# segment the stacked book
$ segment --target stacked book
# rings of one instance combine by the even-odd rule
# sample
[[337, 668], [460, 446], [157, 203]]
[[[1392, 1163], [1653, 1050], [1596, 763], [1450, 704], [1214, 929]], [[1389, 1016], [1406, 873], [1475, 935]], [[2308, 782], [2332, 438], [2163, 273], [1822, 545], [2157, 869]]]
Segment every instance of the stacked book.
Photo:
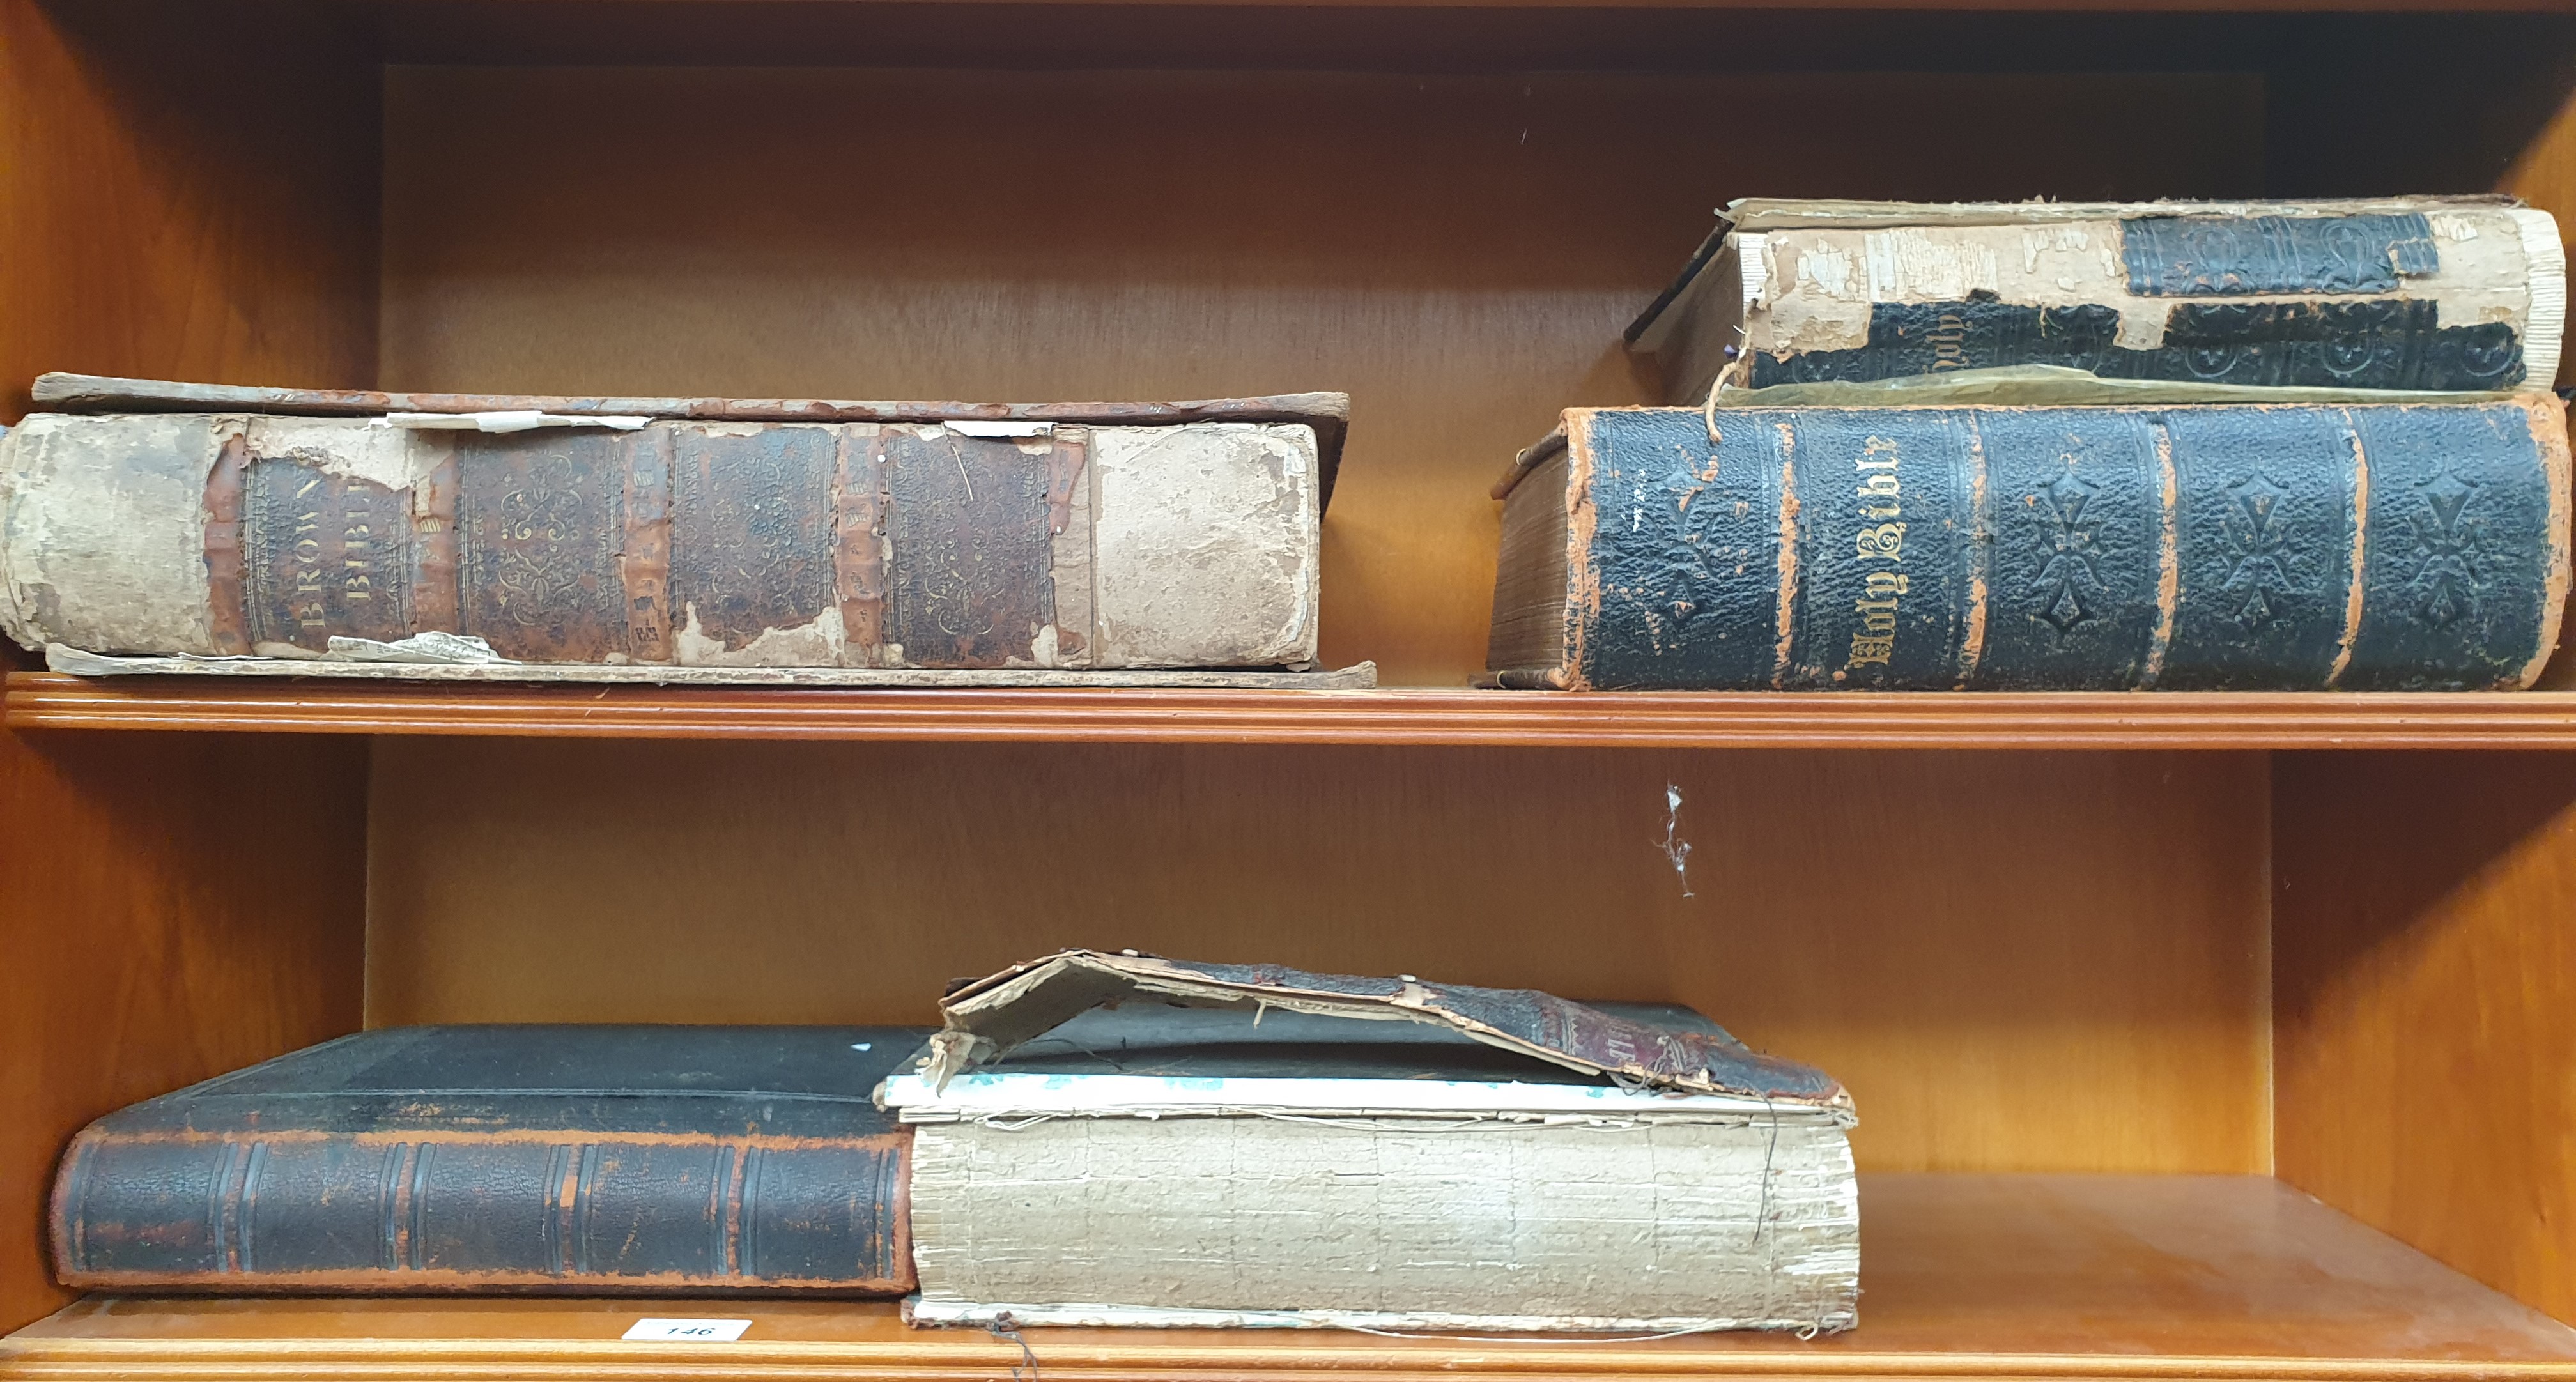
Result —
[[38, 411], [0, 434], [0, 630], [63, 672], [515, 682], [630, 682], [812, 686], [1370, 686], [1372, 667], [1317, 672], [1319, 524], [1336, 476], [1349, 400], [1332, 393], [1179, 402], [998, 404], [795, 399], [500, 396], [239, 387], [49, 374], [34, 383]]
[[125, 1291], [689, 1293], [903, 1295], [915, 1323], [1278, 1326], [1549, 1331], [1850, 1328], [1857, 1316], [1859, 1231], [1848, 1094], [1818, 1070], [1751, 1051], [1694, 1011], [1660, 1005], [1582, 1005], [1537, 993], [1068, 950], [964, 986], [944, 1000], [942, 1029], [512, 1026], [387, 1029], [341, 1039], [123, 1110], [81, 1132], [62, 1163], [54, 1199], [54, 1258], [65, 1285]]
[[2564, 405], [2551, 393], [2565, 321], [2565, 255], [2549, 215], [2497, 197], [2333, 202], [1951, 205], [1738, 201], [1674, 286], [1629, 330], [1631, 346], [1654, 360], [1670, 407], [1575, 409], [1495, 487], [1506, 509], [1488, 664], [1498, 685], [1548, 688], [2386, 690], [2524, 688], [2552, 653], [2569, 584], [2569, 459]]

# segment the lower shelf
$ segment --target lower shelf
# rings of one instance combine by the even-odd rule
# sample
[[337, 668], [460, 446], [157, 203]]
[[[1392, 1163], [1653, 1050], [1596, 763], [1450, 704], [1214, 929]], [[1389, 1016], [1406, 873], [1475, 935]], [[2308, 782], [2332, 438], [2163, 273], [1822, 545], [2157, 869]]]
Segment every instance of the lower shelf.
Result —
[[[1917, 1175], [1863, 1178], [1864, 1289], [1859, 1330], [1806, 1342], [1779, 1335], [1707, 1335], [1639, 1342], [1389, 1338], [1341, 1332], [1029, 1330], [1039, 1382], [1151, 1382], [1270, 1374], [1301, 1379], [1620, 1376], [2316, 1379], [2576, 1378], [2576, 1332], [2268, 1179], [2253, 1177]], [[0, 1378], [461, 1378], [928, 1379], [987, 1382], [1027, 1372], [1019, 1345], [976, 1330], [909, 1330], [892, 1303], [693, 1299], [392, 1299], [91, 1297], [0, 1341]], [[645, 1316], [750, 1319], [751, 1327], [734, 1343], [621, 1342], [620, 1334]]]

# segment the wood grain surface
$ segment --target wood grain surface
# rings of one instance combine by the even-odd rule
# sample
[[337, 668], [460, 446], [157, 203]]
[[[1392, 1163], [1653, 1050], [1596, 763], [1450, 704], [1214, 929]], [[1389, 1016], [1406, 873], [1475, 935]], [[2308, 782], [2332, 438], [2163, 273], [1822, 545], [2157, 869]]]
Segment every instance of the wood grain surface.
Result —
[[[975, 0], [971, 3], [820, 4], [789, 0], [377, 0], [381, 54], [391, 64], [682, 67], [749, 66], [895, 66], [936, 69], [1200, 69], [1403, 73], [1658, 72], [2034, 73], [2262, 71], [2267, 84], [2316, 62], [2322, 47], [2346, 40], [2403, 59], [2446, 50], [2472, 56], [2490, 76], [2511, 69], [2546, 69], [2567, 39], [2553, 0], [2501, 0], [2515, 11], [2397, 0], [2415, 11], [2364, 4], [2088, 3], [2084, 0], [2040, 0], [2041, 8], [1943, 0], [1912, 5], [1819, 3], [1430, 3], [1098, 3], [1094, 0]], [[2484, 186], [2496, 169], [2459, 164], [2441, 185], [2466, 191]], [[2396, 175], [2362, 191], [2435, 185]], [[2266, 130], [2267, 177], [2284, 172]], [[2349, 121], [2354, 103], [2326, 93], [2322, 98]], [[2458, 139], [2459, 121], [2442, 121], [2443, 137]], [[2153, 123], [2128, 132], [2152, 139]]]
[[[1568, 996], [1688, 1002], [1763, 1048], [1824, 1067], [1856, 1094], [1860, 1164], [1875, 1169], [2252, 1171], [2267, 1169], [2263, 760], [2252, 755], [1865, 754], [968, 745], [662, 744], [379, 739], [369, 813], [369, 1025], [462, 1021], [931, 1022], [946, 982], [1071, 945], [1551, 990]], [[1684, 794], [1675, 835], [1690, 848], [1686, 881], [1665, 857], [1668, 783]]]
[[1565, 747], [1993, 748], [1997, 749], [2576, 748], [2576, 694], [2106, 693], [1574, 693], [1399, 690], [1332, 692], [1245, 690], [809, 690], [619, 687], [517, 687], [158, 677], [85, 678], [21, 671], [6, 681], [5, 724], [21, 728], [620, 738], [742, 738], [1109, 743], [1273, 743]]
[[229, 382], [343, 384], [371, 379], [375, 368], [378, 69], [367, 60], [351, 15], [304, 9], [279, 24], [277, 9], [108, 1], [77, 6], [0, 0], [0, 421], [14, 422], [27, 408], [26, 388], [38, 372], [60, 369]]
[[[324, 383], [373, 372], [378, 81], [343, 17], [307, 10], [304, 24], [263, 24], [239, 7], [0, 0], [0, 419], [15, 421], [34, 373], [54, 367]], [[19, 1324], [61, 1304], [43, 1253], [45, 1205], [54, 1159], [77, 1126], [120, 1105], [353, 1028], [359, 1018], [364, 748], [322, 740], [212, 736], [143, 739], [0, 734], [0, 1323]]]
[[364, 843], [364, 745], [316, 738], [41, 736], [0, 734], [0, 1099], [0, 1323], [22, 1324], [71, 1298], [52, 1283], [43, 1233], [55, 1159], [80, 1125], [119, 1106], [357, 1028], [360, 1014]]
[[2565, 755], [2281, 755], [2274, 769], [2278, 1172], [2291, 1183], [2560, 1318], [2576, 1318], [2576, 1159], [2569, 1155], [2576, 1110], [2576, 846], [2576, 757]]
[[[94, 1297], [0, 1343], [0, 1377], [573, 1378], [917, 1378], [985, 1382], [1033, 1356], [1038, 1378], [1149, 1379], [1283, 1375], [1335, 1382], [1473, 1376], [2336, 1379], [2562, 1379], [2576, 1375], [2576, 1334], [2267, 1179], [2251, 1177], [1876, 1176], [1862, 1177], [1864, 1296], [1857, 1330], [1804, 1342], [1790, 1335], [1740, 1333], [1636, 1342], [1389, 1339], [1344, 1332], [1028, 1329], [1021, 1348], [980, 1330], [907, 1330], [890, 1302], [515, 1300], [200, 1300]], [[749, 1319], [741, 1341], [728, 1344], [621, 1343], [616, 1336], [644, 1315]]]
[[[2576, 90], [2569, 90], [2543, 127], [2523, 146], [2497, 187], [2520, 197], [2558, 219], [2562, 242], [2576, 238]], [[2576, 361], [2568, 350], [2562, 350], [2557, 382], [2562, 385], [2576, 383]], [[2572, 324], [2567, 341], [2576, 346], [2576, 324]]]
[[[1323, 661], [1377, 660], [1390, 684], [1462, 684], [1482, 665], [1498, 521], [1490, 480], [1566, 406], [1646, 401], [1618, 335], [1702, 238], [1730, 195], [2123, 196], [2245, 193], [2260, 179], [2261, 86], [2251, 75], [1587, 75], [1472, 77], [1344, 73], [400, 68], [387, 78], [382, 387], [423, 390], [1055, 399], [1205, 397], [1333, 388], [1355, 395], [1345, 468], [1324, 532]], [[1932, 109], [1959, 128], [2014, 128], [2014, 139], [1912, 143], [1880, 137]], [[1792, 107], [1801, 114], [1745, 139], [1742, 111]], [[2135, 139], [2131, 111], [2158, 108], [2158, 137]]]

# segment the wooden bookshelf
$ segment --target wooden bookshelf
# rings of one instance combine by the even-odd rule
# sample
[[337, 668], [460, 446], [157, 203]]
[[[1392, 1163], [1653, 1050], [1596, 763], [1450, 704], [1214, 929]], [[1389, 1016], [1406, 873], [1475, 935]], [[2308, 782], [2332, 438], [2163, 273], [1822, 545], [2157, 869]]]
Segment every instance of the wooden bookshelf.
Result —
[[[1780, 1335], [1698, 1335], [1639, 1342], [1392, 1339], [1348, 1332], [1027, 1330], [1039, 1377], [1106, 1382], [1191, 1378], [1655, 1377], [2366, 1380], [2576, 1378], [2576, 1332], [2265, 1177], [1866, 1176], [1862, 1326], [1811, 1342]], [[762, 1379], [766, 1377], [989, 1379], [1024, 1361], [1017, 1345], [977, 1329], [911, 1330], [890, 1302], [669, 1299], [480, 1300], [164, 1299], [96, 1297], [0, 1342], [0, 1377], [255, 1376], [352, 1379], [436, 1377]], [[644, 1316], [751, 1319], [740, 1342], [704, 1345], [625, 1343], [617, 1336]]]
[[353, 686], [311, 682], [163, 677], [93, 679], [20, 671], [7, 677], [4, 724], [11, 730], [140, 730], [298, 733], [896, 741], [1504, 746], [1579, 748], [2192, 749], [2576, 749], [2576, 692], [2469, 694], [2237, 694], [1935, 693], [1821, 695], [1736, 693], [1547, 693], [1420, 689], [1366, 691], [1014, 690], [949, 691], [743, 690], [633, 687]]
[[[114, 1108], [373, 1021], [922, 1021], [944, 980], [1073, 943], [1697, 1004], [1758, 1045], [1834, 1070], [1859, 1099], [1867, 1297], [1854, 1335], [1532, 1347], [1339, 1335], [1041, 1334], [1040, 1377], [1648, 1375], [2393, 1379], [2576, 1376], [2575, 1164], [2576, 682], [2517, 696], [1566, 696], [1477, 692], [1497, 528], [1491, 478], [1567, 406], [1640, 403], [1652, 389], [1615, 343], [1733, 195], [2067, 198], [2511, 191], [2576, 219], [2576, 17], [2561, 0], [1737, 0], [1104, 4], [1086, 0], [0, 0], [0, 422], [38, 371], [415, 390], [1028, 399], [1351, 391], [1353, 427], [1323, 541], [1323, 660], [1380, 665], [1373, 693], [687, 691], [67, 679], [0, 649], [0, 1331], [0, 1376], [1004, 1378], [1019, 1351], [984, 1335], [909, 1332], [882, 1303], [692, 1302], [759, 1322], [743, 1343], [682, 1354], [615, 1340], [646, 1301], [76, 1300], [52, 1281], [40, 1232], [54, 1159], [78, 1126]], [[1669, 824], [1694, 848], [1686, 881], [1658, 846]]]

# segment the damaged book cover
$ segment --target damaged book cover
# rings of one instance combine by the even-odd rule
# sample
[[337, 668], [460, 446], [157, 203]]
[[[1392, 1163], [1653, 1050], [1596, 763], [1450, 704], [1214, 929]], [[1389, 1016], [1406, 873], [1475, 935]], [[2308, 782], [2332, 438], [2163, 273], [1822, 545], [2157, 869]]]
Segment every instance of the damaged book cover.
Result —
[[[148, 656], [320, 659], [337, 639], [384, 645], [429, 635], [461, 635], [516, 663], [702, 668], [1002, 669], [1309, 668], [1317, 646], [1318, 527], [1348, 405], [1338, 394], [1180, 404], [969, 406], [725, 400], [593, 400], [343, 395], [50, 377], [43, 398], [121, 411], [38, 413], [0, 439], [0, 625], [22, 645]], [[309, 415], [375, 405], [373, 415]]]
[[881, 1097], [915, 1133], [910, 1205], [918, 1292], [905, 1307], [914, 1323], [1546, 1331], [1841, 1330], [1857, 1321], [1859, 1221], [1848, 1092], [1820, 1070], [1751, 1050], [1701, 1014], [1672, 1005], [1576, 1003], [1546, 993], [1070, 950], [965, 985], [943, 1002], [944, 1027], [887, 1081]]

